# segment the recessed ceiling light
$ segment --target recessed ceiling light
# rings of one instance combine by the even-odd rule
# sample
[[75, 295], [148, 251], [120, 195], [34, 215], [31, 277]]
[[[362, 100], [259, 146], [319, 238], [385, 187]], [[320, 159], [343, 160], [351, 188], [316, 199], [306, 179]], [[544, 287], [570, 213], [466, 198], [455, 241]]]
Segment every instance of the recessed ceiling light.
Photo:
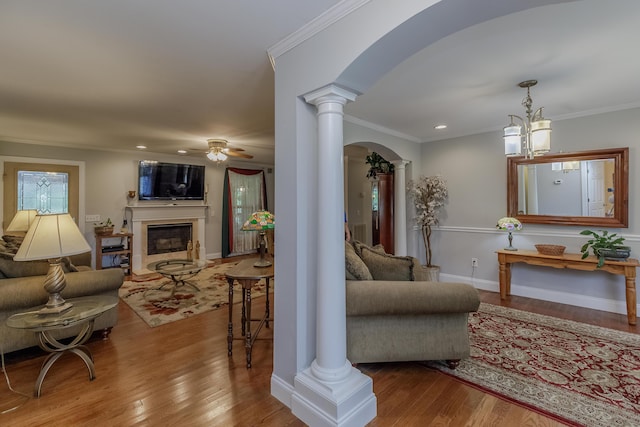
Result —
[[434, 126], [434, 129], [438, 130], [442, 130], [447, 128], [447, 125], [445, 124], [439, 124]]
[[180, 154], [185, 154], [188, 152], [185, 150], [181, 149], [176, 151]]
[[140, 150], [145, 149], [148, 148], [144, 145], [137, 145], [136, 148], [138, 149], [142, 149]]

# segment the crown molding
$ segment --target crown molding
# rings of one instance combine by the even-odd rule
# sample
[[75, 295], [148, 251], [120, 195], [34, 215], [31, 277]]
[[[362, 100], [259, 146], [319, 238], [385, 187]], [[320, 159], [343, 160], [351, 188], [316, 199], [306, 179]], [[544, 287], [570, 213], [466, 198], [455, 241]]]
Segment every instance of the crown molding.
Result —
[[412, 135], [407, 134], [370, 122], [366, 121], [350, 115], [346, 114], [344, 116], [344, 121], [367, 128], [376, 131], [392, 136], [407, 140], [413, 142], [417, 143], [421, 143], [424, 141]]
[[362, 6], [372, 0], [343, 0], [338, 3], [302, 27], [275, 44], [266, 51], [273, 68], [275, 69], [275, 62], [278, 57], [302, 43]]

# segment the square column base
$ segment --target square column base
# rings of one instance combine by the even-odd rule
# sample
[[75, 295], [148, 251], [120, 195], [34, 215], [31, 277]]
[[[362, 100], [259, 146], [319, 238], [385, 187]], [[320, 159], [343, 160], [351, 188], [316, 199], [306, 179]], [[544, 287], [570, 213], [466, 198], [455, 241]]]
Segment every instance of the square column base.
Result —
[[309, 368], [297, 374], [294, 380], [294, 392], [291, 399], [291, 409], [293, 414], [308, 425], [315, 427], [359, 427], [364, 426], [377, 416], [377, 403], [372, 384], [372, 380], [353, 367], [347, 378], [339, 382], [333, 383], [322, 382], [314, 376]]

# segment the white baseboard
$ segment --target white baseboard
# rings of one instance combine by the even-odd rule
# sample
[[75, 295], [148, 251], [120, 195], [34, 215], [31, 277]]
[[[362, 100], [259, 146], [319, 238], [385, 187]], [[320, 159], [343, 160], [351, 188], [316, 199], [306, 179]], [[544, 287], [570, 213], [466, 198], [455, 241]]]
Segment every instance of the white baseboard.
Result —
[[[626, 303], [622, 301], [588, 296], [571, 293], [542, 289], [519, 285], [512, 282], [511, 289], [511, 294], [514, 295], [575, 306], [627, 315]], [[459, 282], [471, 284], [478, 289], [500, 293], [498, 282], [468, 277], [440, 273], [440, 281], [445, 282]], [[640, 305], [637, 305], [636, 312], [639, 312]]]
[[289, 408], [291, 408], [291, 398], [294, 392], [293, 386], [274, 374], [272, 374], [271, 379], [271, 395], [273, 396]]

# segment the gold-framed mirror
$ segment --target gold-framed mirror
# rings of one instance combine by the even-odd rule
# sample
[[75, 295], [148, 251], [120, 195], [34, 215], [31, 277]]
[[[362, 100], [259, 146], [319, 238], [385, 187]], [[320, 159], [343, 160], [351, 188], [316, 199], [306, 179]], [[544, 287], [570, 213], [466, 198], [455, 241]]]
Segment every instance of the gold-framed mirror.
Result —
[[525, 223], [552, 224], [627, 228], [628, 224], [628, 175], [629, 149], [627, 147], [566, 153], [548, 154], [531, 159], [521, 156], [507, 158], [507, 204], [508, 216], [514, 217]]

